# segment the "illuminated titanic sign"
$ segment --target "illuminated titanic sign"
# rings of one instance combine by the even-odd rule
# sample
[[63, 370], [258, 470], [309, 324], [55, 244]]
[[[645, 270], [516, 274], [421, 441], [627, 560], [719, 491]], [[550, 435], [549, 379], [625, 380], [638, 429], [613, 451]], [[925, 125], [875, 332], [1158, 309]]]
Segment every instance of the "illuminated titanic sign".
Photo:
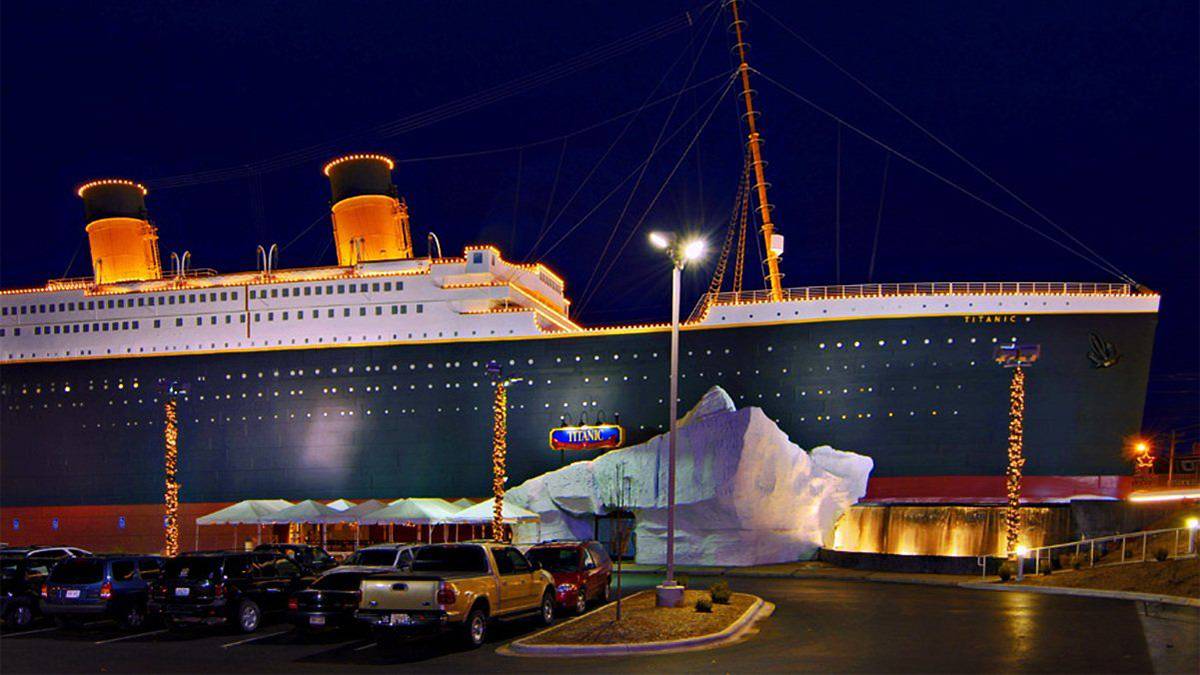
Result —
[[624, 442], [624, 428], [614, 424], [602, 424], [564, 427], [555, 428], [550, 431], [549, 440], [550, 448], [554, 450], [597, 450], [619, 448]]

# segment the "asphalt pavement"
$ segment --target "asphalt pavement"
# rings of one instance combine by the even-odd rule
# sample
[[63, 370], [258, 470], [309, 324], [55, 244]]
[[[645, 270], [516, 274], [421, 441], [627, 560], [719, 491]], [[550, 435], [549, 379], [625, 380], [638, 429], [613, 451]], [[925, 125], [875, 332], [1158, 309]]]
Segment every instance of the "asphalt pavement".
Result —
[[[778, 672], [1154, 672], [1136, 602], [1018, 593], [990, 593], [963, 589], [898, 584], [792, 579], [728, 579], [733, 590], [756, 594], [776, 604], [775, 614], [745, 641], [722, 649], [650, 656], [555, 659], [500, 656], [495, 649], [536, 629], [531, 622], [506, 623], [493, 630], [488, 644], [478, 650], [460, 650], [451, 639], [417, 640], [390, 647], [378, 646], [368, 636], [338, 633], [302, 637], [284, 623], [269, 624], [249, 637], [219, 630], [199, 630], [178, 635], [153, 627], [132, 635], [102, 622], [77, 631], [48, 628], [0, 635], [0, 670], [6, 672], [204, 673], [388, 671], [449, 672]], [[658, 578], [639, 574], [624, 581], [630, 591], [651, 586]], [[1172, 645], [1171, 649], [1197, 649], [1191, 645]], [[693, 577], [693, 587], [705, 582]]]

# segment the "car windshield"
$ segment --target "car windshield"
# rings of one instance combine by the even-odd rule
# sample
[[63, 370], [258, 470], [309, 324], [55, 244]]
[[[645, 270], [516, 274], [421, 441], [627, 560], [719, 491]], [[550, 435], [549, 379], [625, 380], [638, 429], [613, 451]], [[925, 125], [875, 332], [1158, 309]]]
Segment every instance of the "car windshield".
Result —
[[49, 578], [51, 582], [74, 584], [83, 584], [99, 582], [104, 578], [105, 564], [103, 560], [83, 558], [63, 560], [52, 571]]
[[532, 562], [538, 563], [544, 568], [551, 571], [574, 572], [579, 570], [579, 552], [576, 548], [556, 547], [530, 549], [526, 554], [528, 559]]
[[396, 550], [390, 549], [367, 549], [358, 551], [348, 558], [346, 562], [347, 565], [376, 566], [394, 566], [397, 555]]
[[417, 572], [424, 571], [486, 573], [489, 571], [487, 560], [482, 547], [473, 545], [449, 545], [447, 546], [427, 546], [419, 548], [414, 555], [412, 566], [412, 571]]
[[365, 575], [355, 573], [343, 572], [328, 574], [320, 578], [312, 584], [311, 588], [316, 590], [331, 591], [355, 591], [359, 589], [361, 580]]
[[212, 579], [220, 569], [220, 560], [216, 558], [192, 557], [185, 557], [167, 560], [165, 571], [165, 579], [189, 579], [193, 580], [206, 579]]

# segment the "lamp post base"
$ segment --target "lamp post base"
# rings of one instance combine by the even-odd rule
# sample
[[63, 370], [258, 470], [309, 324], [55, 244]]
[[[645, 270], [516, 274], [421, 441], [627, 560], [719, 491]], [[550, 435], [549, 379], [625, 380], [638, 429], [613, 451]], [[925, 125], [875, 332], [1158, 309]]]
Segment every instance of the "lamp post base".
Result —
[[681, 605], [683, 600], [685, 587], [680, 585], [667, 585], [663, 584], [656, 587], [656, 607], [677, 607]]

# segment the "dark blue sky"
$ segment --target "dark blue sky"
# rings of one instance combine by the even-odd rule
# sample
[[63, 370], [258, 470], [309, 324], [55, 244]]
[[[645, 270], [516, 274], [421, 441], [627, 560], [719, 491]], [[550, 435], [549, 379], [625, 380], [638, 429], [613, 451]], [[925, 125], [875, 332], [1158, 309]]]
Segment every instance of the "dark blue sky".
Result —
[[[85, 248], [70, 263], [82, 240], [82, 209], [72, 187], [89, 177], [124, 176], [151, 183], [149, 203], [165, 253], [190, 249], [195, 265], [228, 271], [252, 267], [257, 243], [289, 243], [281, 258], [285, 267], [333, 262], [322, 161], [341, 151], [381, 151], [402, 160], [394, 179], [409, 201], [419, 253], [431, 227], [451, 254], [468, 243], [495, 242], [510, 258], [543, 260], [564, 274], [583, 323], [666, 319], [667, 273], [644, 244], [650, 228], [707, 231], [719, 242], [740, 170], [739, 132], [733, 98], [723, 99], [698, 142], [634, 231], [721, 86], [716, 79], [679, 97], [663, 144], [620, 220], [631, 181], [564, 238], [646, 155], [671, 110], [671, 100], [643, 111], [586, 183], [584, 179], [624, 127], [628, 116], [562, 141], [453, 159], [406, 160], [524, 145], [561, 136], [638, 107], [663, 80], [658, 96], [680, 89], [694, 60], [693, 83], [728, 72], [726, 16], [706, 39], [714, 10], [697, 1], [623, 2], [44, 2], [13, 0], [0, 8], [2, 112], [0, 280], [7, 287], [90, 272]], [[1200, 290], [1196, 262], [1200, 253], [1197, 11], [1195, 2], [815, 3], [763, 0], [746, 8], [754, 67], [996, 205], [1051, 233], [1052, 229], [899, 118], [765, 16], [768, 11], [1132, 277], [1164, 294], [1147, 422], [1151, 429], [1196, 423]], [[874, 280], [1113, 280], [1108, 275], [897, 159], [891, 160]], [[772, 199], [788, 248], [783, 267], [791, 286], [836, 283], [835, 233], [838, 124], [759, 77]], [[866, 281], [886, 152], [847, 129], [842, 132], [840, 281]], [[366, 131], [549, 67], [689, 10], [693, 25], [516, 96], [398, 134]], [[706, 286], [712, 265], [688, 279], [688, 306]], [[212, 182], [165, 178], [222, 169], [233, 178]], [[317, 145], [300, 159], [262, 165], [263, 160]]]

